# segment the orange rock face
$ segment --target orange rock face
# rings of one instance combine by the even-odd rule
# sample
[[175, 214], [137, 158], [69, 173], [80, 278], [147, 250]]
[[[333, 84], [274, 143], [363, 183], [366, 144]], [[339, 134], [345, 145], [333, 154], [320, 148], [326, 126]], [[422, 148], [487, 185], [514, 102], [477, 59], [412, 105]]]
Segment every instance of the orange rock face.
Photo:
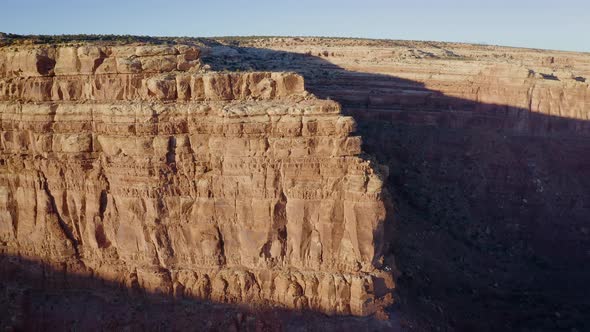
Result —
[[[97, 43], [5, 46], [0, 51], [0, 272], [9, 291], [0, 294], [0, 313], [8, 301], [22, 317], [17, 327], [26, 330], [31, 319], [50, 325], [79, 302], [114, 308], [99, 322], [78, 310], [81, 326], [125, 327], [142, 330], [150, 319], [193, 328], [195, 320], [207, 325], [204, 329], [244, 329], [268, 329], [397, 330], [398, 314], [409, 329], [486, 331], [531, 330], [589, 330], [587, 317], [590, 273], [590, 238], [588, 232], [590, 173], [590, 58], [589, 54], [449, 43], [319, 38], [233, 38], [212, 40], [186, 39], [187, 45], [162, 46]], [[67, 304], [47, 290], [57, 284], [79, 288], [98, 280], [110, 290], [122, 289], [165, 302], [145, 308], [144, 320], [133, 296], [122, 296], [123, 302], [93, 298], [89, 292], [64, 292]], [[392, 310], [393, 271], [400, 305]], [[32, 287], [21, 287], [21, 276], [32, 274]], [[307, 311], [370, 317], [327, 317]], [[205, 301], [176, 301], [168, 307], [170, 297]], [[55, 330], [72, 329], [67, 319]], [[255, 308], [249, 313], [241, 312], [244, 304]], [[190, 319], [177, 313], [190, 312]]]
[[2, 253], [43, 262], [71, 274], [90, 275], [135, 289], [219, 302], [313, 310], [331, 314], [370, 315], [390, 302], [393, 285], [390, 275], [380, 269], [384, 242], [383, 225], [386, 219], [383, 182], [387, 170], [361, 157], [361, 137], [351, 135], [355, 127], [353, 118], [341, 115], [339, 103], [309, 97], [302, 77], [294, 73], [272, 72], [223, 73], [204, 70], [199, 59], [200, 48], [185, 46], [86, 46], [75, 47], [33, 46], [0, 49], [0, 240]]
[[218, 70], [236, 68], [262, 70], [273, 68], [297, 72], [305, 77], [307, 90], [321, 98], [330, 98], [340, 103], [344, 114], [354, 116], [363, 139], [363, 151], [390, 168], [385, 186], [395, 199], [394, 214], [396, 229], [386, 231], [387, 236], [396, 236], [392, 252], [399, 272], [396, 285], [402, 300], [399, 312], [410, 316], [417, 311], [415, 330], [436, 331], [590, 330], [588, 315], [590, 307], [586, 294], [590, 292], [590, 240], [589, 234], [590, 195], [590, 54], [450, 43], [324, 38], [250, 38], [224, 41], [235, 52], [218, 50], [219, 45], [203, 51], [203, 61]]

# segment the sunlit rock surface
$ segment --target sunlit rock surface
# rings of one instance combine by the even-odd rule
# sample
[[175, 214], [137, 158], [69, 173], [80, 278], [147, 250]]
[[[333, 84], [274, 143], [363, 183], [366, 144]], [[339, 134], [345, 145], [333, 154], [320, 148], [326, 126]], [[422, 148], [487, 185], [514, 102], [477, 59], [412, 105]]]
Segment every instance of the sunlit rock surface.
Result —
[[199, 47], [179, 46], [85, 46], [74, 47], [56, 46], [26, 46], [0, 49], [0, 241], [3, 254], [38, 260], [71, 274], [83, 274], [119, 283], [125, 287], [216, 302], [363, 316], [375, 313], [390, 303], [394, 286], [390, 274], [381, 270], [386, 212], [382, 186], [388, 170], [361, 156], [361, 138], [351, 134], [356, 126], [353, 118], [341, 115], [339, 103], [315, 98], [305, 91], [303, 76], [287, 72], [214, 72], [201, 65]]

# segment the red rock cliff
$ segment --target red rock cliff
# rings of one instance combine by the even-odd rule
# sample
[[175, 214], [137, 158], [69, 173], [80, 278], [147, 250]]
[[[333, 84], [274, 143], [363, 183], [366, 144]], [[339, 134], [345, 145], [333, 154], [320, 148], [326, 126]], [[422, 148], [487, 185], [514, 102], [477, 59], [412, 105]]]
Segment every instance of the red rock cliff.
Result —
[[353, 118], [341, 115], [338, 103], [312, 98], [304, 89], [303, 77], [293, 73], [275, 72], [230, 73], [206, 71], [199, 60], [200, 48], [185, 46], [84, 46], [25, 46], [0, 48], [0, 250], [5, 254], [41, 261], [70, 274], [90, 275], [135, 289], [220, 302], [315, 310], [332, 314], [370, 315], [390, 301], [391, 277], [380, 270], [385, 212], [383, 197], [384, 169], [360, 157], [361, 138], [350, 135], [355, 127]]

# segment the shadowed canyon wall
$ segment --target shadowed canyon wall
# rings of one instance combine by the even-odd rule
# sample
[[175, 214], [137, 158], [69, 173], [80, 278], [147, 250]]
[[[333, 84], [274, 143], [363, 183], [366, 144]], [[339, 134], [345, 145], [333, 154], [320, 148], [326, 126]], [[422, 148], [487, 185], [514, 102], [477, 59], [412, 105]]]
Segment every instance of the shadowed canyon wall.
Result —
[[401, 306], [398, 311], [407, 316], [407, 326], [419, 330], [465, 330], [470, 331], [525, 330], [588, 330], [586, 317], [590, 307], [584, 294], [588, 292], [590, 245], [588, 234], [590, 209], [590, 87], [590, 58], [589, 54], [464, 44], [317, 38], [261, 38], [257, 39], [228, 39], [210, 43], [204, 59], [216, 69], [285, 70], [298, 72], [305, 77], [307, 90], [320, 97], [339, 101], [345, 114], [354, 116], [363, 140], [363, 150], [390, 168], [386, 186], [394, 198], [393, 222], [386, 233], [394, 238], [390, 252], [397, 262], [397, 287]]
[[[198, 318], [208, 311], [216, 322], [224, 310], [246, 330], [265, 328], [373, 329], [398, 330], [397, 314], [404, 330], [488, 331], [582, 331], [587, 329], [590, 244], [588, 219], [590, 204], [590, 130], [589, 97], [590, 58], [589, 54], [443, 43], [314, 38], [230, 38], [194, 40], [185, 46], [4, 46], [0, 63], [2, 111], [0, 213], [3, 260], [26, 272], [5, 274], [18, 290], [17, 276], [43, 270], [57, 280], [73, 275], [119, 288], [153, 294], [157, 300], [198, 299], [179, 307]], [[390, 319], [328, 317], [277, 310], [244, 319], [239, 308], [215, 306], [219, 302], [353, 315], [390, 314]], [[40, 286], [20, 295], [23, 316], [38, 302], [46, 317], [62, 317], [46, 308], [49, 302], [64, 311], [68, 306], [42, 300], [47, 279], [41, 271]], [[390, 270], [396, 278], [396, 305], [387, 307], [394, 287]], [[136, 314], [135, 297], [119, 306]], [[122, 326], [139, 327], [135, 318], [121, 317]], [[146, 313], [162, 307], [141, 302]], [[73, 304], [85, 295], [67, 295]], [[105, 301], [96, 300], [94, 305], [104, 309]], [[215, 323], [206, 329], [229, 327]]]

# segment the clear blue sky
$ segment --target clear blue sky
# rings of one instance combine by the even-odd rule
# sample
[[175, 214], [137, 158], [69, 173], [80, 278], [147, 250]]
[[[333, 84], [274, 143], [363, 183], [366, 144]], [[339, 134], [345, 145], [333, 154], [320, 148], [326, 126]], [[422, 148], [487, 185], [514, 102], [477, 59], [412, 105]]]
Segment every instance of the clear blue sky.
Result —
[[586, 51], [590, 51], [590, 0], [354, 0], [211, 0], [207, 1], [163, 0], [158, 1], [148, 0], [0, 0], [0, 31], [22, 34], [71, 34], [75, 33], [116, 34], [128, 34], [162, 36], [286, 35], [309, 36], [333, 36], [469, 42], [540, 48]]

